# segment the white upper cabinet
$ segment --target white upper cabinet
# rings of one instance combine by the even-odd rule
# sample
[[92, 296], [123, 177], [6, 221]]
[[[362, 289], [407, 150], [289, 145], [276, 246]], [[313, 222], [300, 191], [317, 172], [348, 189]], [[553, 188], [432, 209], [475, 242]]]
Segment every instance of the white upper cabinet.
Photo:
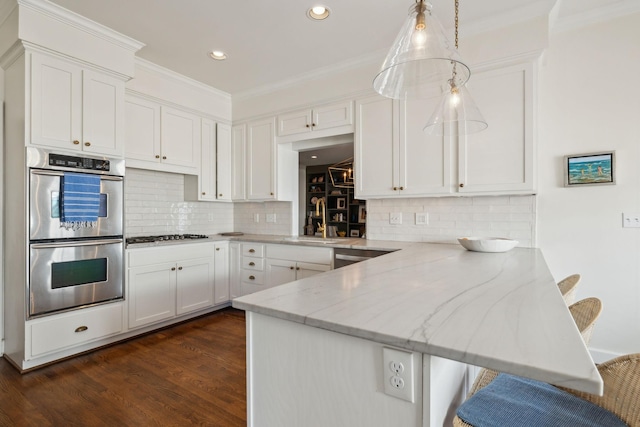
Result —
[[111, 76], [86, 69], [70, 61], [38, 53], [31, 53], [31, 110], [30, 123], [31, 135], [30, 144], [40, 146], [122, 157], [123, 153], [124, 97], [124, 82]]
[[[278, 142], [284, 142], [305, 139], [331, 136], [353, 132], [353, 102], [349, 100], [296, 111], [279, 115], [277, 119], [278, 128], [277, 130]], [[293, 135], [297, 137], [285, 138]], [[301, 137], [299, 136], [309, 134], [309, 135]]]
[[534, 99], [535, 67], [532, 62], [523, 63], [474, 74], [468, 84], [469, 89], [488, 124], [488, 128], [482, 132], [460, 137], [458, 165], [459, 174], [457, 191], [461, 193], [523, 193], [530, 194], [535, 192], [534, 161]]
[[223, 201], [231, 201], [232, 197], [233, 174], [232, 167], [232, 163], [233, 159], [232, 154], [233, 149], [232, 144], [232, 133], [231, 126], [226, 124], [218, 123], [216, 130], [216, 174], [217, 180], [216, 187], [217, 191], [216, 196], [216, 200]]
[[428, 136], [421, 130], [439, 102], [438, 98], [423, 100], [393, 100], [376, 95], [356, 100], [356, 126], [354, 139], [356, 186], [355, 198], [418, 197], [436, 196], [456, 193], [467, 194], [530, 194], [535, 192], [534, 139], [533, 135], [535, 66], [531, 61], [474, 74], [469, 83], [469, 89], [489, 125], [488, 129], [472, 135]]
[[[216, 123], [209, 119], [201, 119], [201, 156], [200, 175], [192, 178], [198, 181], [196, 185], [198, 193], [196, 200], [207, 201], [216, 201], [216, 173], [217, 169], [216, 150]], [[187, 192], [185, 189], [185, 198], [187, 198]]]
[[231, 199], [234, 201], [242, 201], [246, 199], [246, 188], [245, 184], [246, 180], [246, 124], [232, 126], [231, 137], [231, 165], [232, 169], [231, 174]]
[[[131, 167], [196, 175], [200, 169], [201, 145], [201, 117], [186, 111], [163, 105], [155, 101], [128, 95], [126, 101], [125, 157], [128, 161], [127, 165]], [[215, 139], [215, 126], [212, 134]]]
[[247, 172], [246, 177], [247, 191], [246, 195], [248, 200], [276, 200], [276, 158], [275, 135], [275, 121], [273, 118], [247, 123], [246, 146]]

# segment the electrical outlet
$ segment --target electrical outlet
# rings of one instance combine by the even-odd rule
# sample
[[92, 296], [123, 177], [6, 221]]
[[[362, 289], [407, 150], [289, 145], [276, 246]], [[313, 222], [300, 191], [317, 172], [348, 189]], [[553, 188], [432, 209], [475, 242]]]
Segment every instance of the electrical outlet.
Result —
[[413, 353], [391, 348], [383, 347], [383, 373], [384, 391], [387, 395], [402, 399], [413, 403], [415, 399], [414, 394], [414, 376]]
[[415, 224], [418, 225], [428, 225], [429, 217], [428, 218], [428, 213], [416, 213], [415, 216]]
[[389, 214], [389, 220], [390, 224], [398, 225], [402, 224], [402, 213], [398, 212], [393, 212]]
[[269, 223], [275, 223], [276, 221], [276, 214], [274, 213], [270, 214], [266, 214], [266, 222]]
[[640, 228], [640, 214], [636, 213], [632, 213], [628, 214], [624, 213], [622, 214], [623, 218], [623, 228]]

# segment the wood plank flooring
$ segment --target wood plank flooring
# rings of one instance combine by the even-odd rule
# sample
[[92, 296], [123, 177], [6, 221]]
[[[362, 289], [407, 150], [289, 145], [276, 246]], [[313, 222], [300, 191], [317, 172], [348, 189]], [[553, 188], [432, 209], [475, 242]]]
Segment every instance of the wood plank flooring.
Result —
[[22, 375], [4, 359], [0, 359], [0, 426], [191, 426], [246, 426], [245, 312], [229, 308], [184, 323], [48, 366]]

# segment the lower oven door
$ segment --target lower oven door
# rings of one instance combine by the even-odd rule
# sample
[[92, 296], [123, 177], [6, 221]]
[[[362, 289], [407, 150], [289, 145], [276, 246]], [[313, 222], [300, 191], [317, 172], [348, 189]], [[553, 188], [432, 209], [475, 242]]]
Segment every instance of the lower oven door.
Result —
[[124, 242], [121, 237], [111, 239], [104, 239], [34, 243], [30, 245], [29, 310], [29, 317], [37, 316], [103, 302], [119, 299], [123, 298], [123, 264]]

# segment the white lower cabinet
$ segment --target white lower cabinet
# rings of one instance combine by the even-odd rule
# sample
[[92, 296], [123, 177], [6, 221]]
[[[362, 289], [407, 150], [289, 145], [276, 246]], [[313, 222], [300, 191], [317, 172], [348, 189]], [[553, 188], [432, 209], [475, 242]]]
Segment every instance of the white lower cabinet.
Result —
[[231, 298], [230, 293], [229, 259], [229, 242], [221, 242], [215, 244], [214, 261], [214, 304], [220, 304], [228, 302]]
[[26, 322], [26, 348], [25, 361], [57, 352], [121, 333], [123, 329], [123, 302], [102, 305], [95, 307], [42, 318]]
[[181, 245], [177, 251], [175, 245], [156, 248], [141, 248], [128, 250], [129, 263], [127, 289], [129, 312], [128, 327], [134, 328], [154, 323], [213, 306], [214, 302], [214, 245], [209, 243], [202, 244]]
[[330, 270], [333, 253], [331, 248], [307, 247], [303, 247], [287, 245], [267, 245], [267, 258], [265, 263], [266, 283], [266, 287], [271, 287], [308, 277]]

